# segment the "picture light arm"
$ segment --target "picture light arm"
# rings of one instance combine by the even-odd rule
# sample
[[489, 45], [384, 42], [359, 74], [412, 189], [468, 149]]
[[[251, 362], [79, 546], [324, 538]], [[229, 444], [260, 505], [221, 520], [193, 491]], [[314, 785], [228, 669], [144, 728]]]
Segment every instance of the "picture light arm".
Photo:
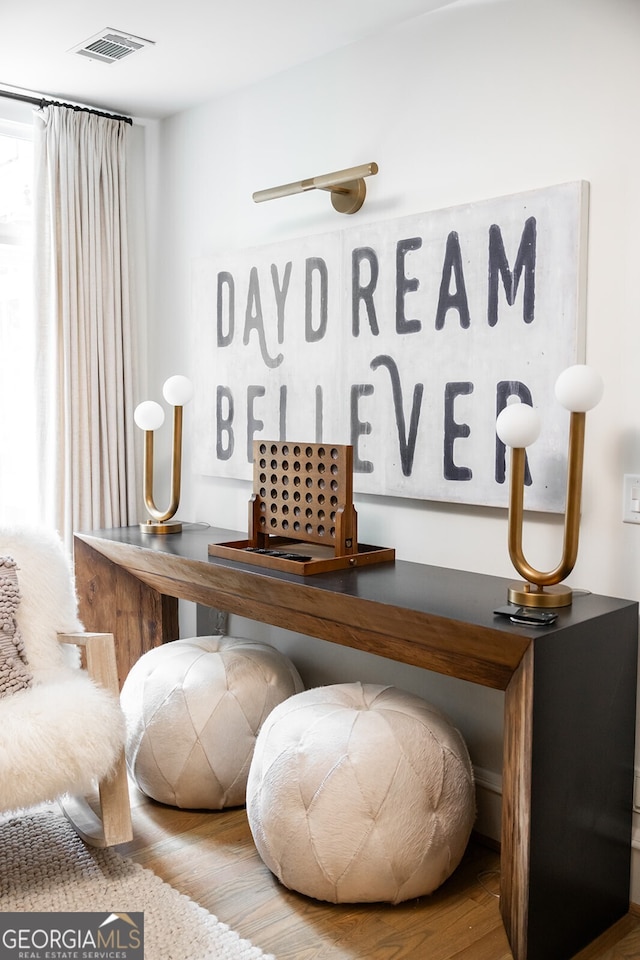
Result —
[[366, 194], [365, 177], [377, 174], [378, 166], [376, 162], [372, 162], [330, 173], [262, 190], [253, 193], [253, 200], [257, 203], [317, 189], [330, 191], [332, 204], [338, 212], [351, 214], [360, 209], [363, 205]]

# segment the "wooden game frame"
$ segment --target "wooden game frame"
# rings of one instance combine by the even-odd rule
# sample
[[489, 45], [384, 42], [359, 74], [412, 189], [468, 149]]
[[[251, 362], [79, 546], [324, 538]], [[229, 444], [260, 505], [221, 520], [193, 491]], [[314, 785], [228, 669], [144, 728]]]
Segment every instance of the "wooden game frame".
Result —
[[248, 536], [246, 540], [208, 545], [209, 555], [303, 575], [395, 560], [395, 549], [357, 543], [357, 513], [353, 505], [353, 447], [349, 445], [300, 443], [258, 440], [253, 443], [254, 470], [252, 495], [249, 502]]

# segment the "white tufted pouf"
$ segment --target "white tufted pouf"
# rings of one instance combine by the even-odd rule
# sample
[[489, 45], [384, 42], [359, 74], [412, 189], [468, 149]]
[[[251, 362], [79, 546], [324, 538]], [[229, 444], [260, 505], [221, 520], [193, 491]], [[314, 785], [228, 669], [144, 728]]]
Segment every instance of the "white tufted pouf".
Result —
[[263, 726], [257, 740], [247, 786], [247, 814], [255, 844], [264, 862], [285, 886], [314, 898], [334, 902], [398, 902], [430, 893], [450, 876], [463, 856], [475, 817], [475, 795], [472, 766], [463, 738], [438, 710], [417, 696], [390, 686], [350, 683], [318, 688], [299, 693], [274, 709]]
[[274, 648], [264, 643], [226, 636], [211, 636], [177, 640], [147, 651], [132, 668], [123, 686], [121, 700], [128, 727], [126, 754], [130, 775], [143, 793], [163, 803], [183, 808], [217, 809], [244, 804], [248, 770], [260, 726], [274, 706], [304, 688], [299, 674], [290, 660]]

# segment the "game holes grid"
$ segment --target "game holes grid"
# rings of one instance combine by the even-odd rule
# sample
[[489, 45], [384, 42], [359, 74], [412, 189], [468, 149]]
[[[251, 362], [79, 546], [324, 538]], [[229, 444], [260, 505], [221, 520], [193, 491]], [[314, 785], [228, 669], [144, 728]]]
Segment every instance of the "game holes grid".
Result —
[[258, 496], [260, 508], [259, 523], [261, 532], [317, 542], [336, 541], [337, 510], [346, 502], [344, 479], [347, 475], [346, 448], [329, 444], [264, 443], [257, 444], [254, 466], [254, 493]]

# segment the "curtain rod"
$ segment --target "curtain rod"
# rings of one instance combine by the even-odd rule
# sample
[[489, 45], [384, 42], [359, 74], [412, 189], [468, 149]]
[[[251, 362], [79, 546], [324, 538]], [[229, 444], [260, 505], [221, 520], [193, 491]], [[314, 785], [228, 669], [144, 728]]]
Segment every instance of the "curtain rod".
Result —
[[0, 90], [0, 97], [31, 103], [40, 107], [49, 106], [59, 106], [108, 118], [110, 119], [123, 121], [129, 124], [133, 124], [132, 118], [125, 116], [116, 115], [90, 107], [85, 107], [49, 99], [44, 96], [38, 97], [16, 93], [4, 90]]

